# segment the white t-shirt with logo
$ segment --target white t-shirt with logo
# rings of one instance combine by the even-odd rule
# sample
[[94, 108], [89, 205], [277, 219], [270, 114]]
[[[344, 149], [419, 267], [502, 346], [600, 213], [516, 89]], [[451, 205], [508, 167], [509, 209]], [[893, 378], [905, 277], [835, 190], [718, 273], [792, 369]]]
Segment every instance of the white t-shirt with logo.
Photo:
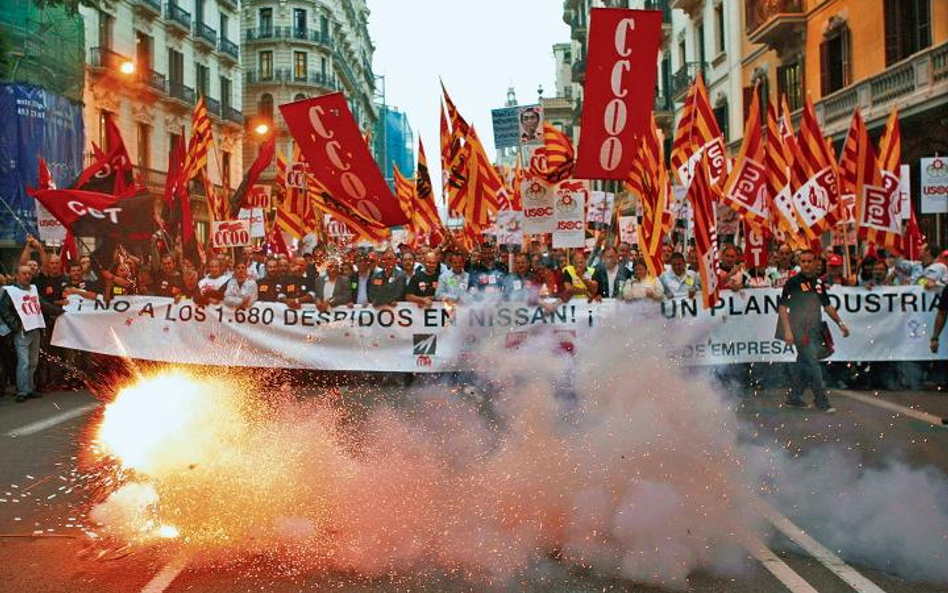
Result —
[[10, 296], [21, 321], [24, 332], [45, 328], [45, 322], [42, 314], [42, 310], [37, 289], [35, 285], [31, 285], [29, 291], [25, 291], [15, 286], [5, 286], [4, 288]]

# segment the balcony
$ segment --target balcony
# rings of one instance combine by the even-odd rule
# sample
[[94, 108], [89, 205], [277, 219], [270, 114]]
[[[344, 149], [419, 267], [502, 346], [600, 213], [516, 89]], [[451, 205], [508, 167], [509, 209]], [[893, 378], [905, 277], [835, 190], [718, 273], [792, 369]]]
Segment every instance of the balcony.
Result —
[[136, 78], [139, 83], [156, 92], [162, 93], [162, 94], [166, 92], [166, 76], [148, 68], [139, 68], [136, 73]]
[[581, 57], [571, 65], [571, 81], [578, 84], [583, 84], [585, 79], [586, 67], [586, 63], [585, 58]]
[[948, 42], [915, 54], [888, 68], [875, 76], [861, 80], [821, 99], [816, 105], [817, 115], [821, 116], [824, 129], [830, 135], [842, 135], [848, 129], [852, 113], [858, 107], [868, 124], [883, 120], [896, 105], [903, 114], [939, 108], [939, 103], [948, 93]]
[[216, 49], [218, 41], [216, 31], [205, 23], [197, 20], [194, 25], [194, 35], [197, 42], [202, 43], [207, 49]]
[[185, 85], [179, 81], [168, 81], [168, 96], [174, 100], [186, 106], [193, 106], [195, 102], [195, 94], [194, 89]]
[[219, 43], [219, 50], [223, 56], [230, 59], [235, 63], [239, 62], [239, 48], [235, 43], [221, 36]]
[[161, 5], [160, 0], [134, 0], [133, 4], [136, 11], [148, 17], [157, 17], [161, 16]]
[[90, 58], [89, 63], [93, 70], [109, 71], [121, 74], [121, 68], [123, 64], [132, 63], [132, 59], [116, 52], [108, 48], [98, 47], [90, 48]]
[[352, 87], [357, 87], [357, 81], [347, 62], [339, 52], [333, 52], [333, 61], [337, 69], [337, 73], [340, 68]]
[[[687, 13], [692, 19], [700, 15], [704, 5], [704, 0], [670, 0], [670, 7], [673, 9], [680, 9]], [[750, 2], [754, 0], [746, 0]]]
[[672, 9], [669, 0], [645, 0], [644, 9], [649, 10], [660, 10], [662, 13], [662, 22], [663, 26], [670, 26], [672, 22]]
[[582, 41], [585, 39], [587, 31], [586, 16], [578, 12], [576, 12], [570, 22], [571, 33], [571, 37], [573, 40]]
[[672, 98], [676, 101], [684, 97], [695, 77], [700, 72], [706, 79], [707, 63], [703, 62], [688, 62], [672, 75], [671, 85], [672, 91]]
[[315, 44], [331, 49], [332, 43], [330, 35], [323, 35], [318, 29], [300, 28], [286, 28], [288, 33], [286, 37], [289, 41], [303, 42]]
[[270, 40], [276, 38], [276, 32], [281, 28], [277, 27], [275, 28], [271, 26], [268, 27], [263, 26], [245, 30], [245, 38], [248, 43], [250, 43], [261, 40]]
[[205, 96], [205, 103], [209, 114], [219, 117], [221, 116], [221, 105], [219, 100]]
[[290, 81], [288, 76], [287, 82], [292, 84], [318, 87], [332, 91], [336, 89], [335, 81], [329, 76], [324, 74], [320, 71], [311, 70], [299, 76], [295, 73]]
[[277, 83], [284, 82], [289, 75], [289, 70], [271, 69], [267, 70], [249, 69], [244, 72], [246, 72], [246, 82], [249, 84], [258, 84]]
[[222, 111], [224, 120], [235, 123], [242, 126], [244, 119], [242, 113], [238, 110], [225, 104]]
[[802, 44], [802, 39], [806, 26], [806, 18], [803, 0], [762, 0], [754, 1], [748, 0], [745, 5], [746, 30], [749, 40], [753, 43], [763, 44], [776, 49], [790, 45], [795, 46]]
[[137, 165], [132, 166], [134, 177], [140, 179], [152, 193], [161, 194], [164, 190], [166, 184], [167, 172], [142, 167]]
[[169, 2], [165, 8], [165, 18], [171, 29], [181, 34], [186, 35], [191, 32], [191, 14], [187, 11], [181, 8], [173, 2]]
[[237, 0], [218, 0], [219, 5], [223, 6], [235, 11], [238, 10]]

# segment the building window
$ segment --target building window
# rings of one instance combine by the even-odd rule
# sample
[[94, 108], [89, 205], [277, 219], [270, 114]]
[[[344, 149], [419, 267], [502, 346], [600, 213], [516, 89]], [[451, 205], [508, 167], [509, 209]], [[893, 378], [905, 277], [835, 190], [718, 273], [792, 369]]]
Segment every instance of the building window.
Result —
[[294, 53], [294, 78], [298, 81], [305, 81], [307, 73], [307, 53], [298, 51]]
[[194, 0], [194, 13], [193, 17], [197, 23], [204, 23], [204, 13], [205, 15], [204, 7], [205, 3], [204, 0]]
[[725, 142], [729, 142], [729, 128], [728, 105], [726, 98], [723, 98], [718, 101], [713, 111], [716, 120], [720, 129]]
[[168, 49], [168, 62], [169, 66], [168, 78], [170, 83], [178, 85], [182, 85], [184, 76], [183, 63], [183, 53], [176, 51], [173, 49]]
[[221, 12], [219, 19], [219, 30], [221, 39], [229, 39], [228, 33], [229, 25], [229, 17], [225, 14]]
[[111, 49], [113, 46], [113, 39], [114, 17], [108, 13], [99, 10], [98, 17], [99, 26], [98, 35], [98, 44], [100, 48]]
[[273, 78], [273, 51], [263, 51], [259, 53], [259, 64], [260, 78], [263, 80], [269, 80]]
[[306, 9], [294, 8], [293, 15], [294, 37], [298, 39], [306, 39], [307, 35], [307, 13]]
[[931, 33], [930, 0], [884, 0], [885, 50], [886, 65], [889, 66], [931, 45]]
[[678, 46], [679, 62], [682, 68], [687, 64], [686, 44], [684, 39], [679, 39]]
[[231, 108], [232, 104], [232, 80], [222, 76], [219, 79], [220, 84], [221, 102], [222, 108], [225, 110]]
[[170, 166], [173, 161], [175, 157], [175, 152], [178, 145], [181, 140], [181, 134], [169, 133], [169, 139], [168, 164], [170, 168]]
[[151, 127], [147, 124], [139, 122], [137, 126], [137, 162], [139, 167], [143, 169], [151, 169]]
[[221, 151], [222, 158], [221, 165], [222, 169], [221, 173], [222, 179], [222, 186], [226, 189], [231, 189], [231, 154], [227, 151]]
[[324, 41], [328, 40], [329, 36], [329, 21], [327, 16], [321, 14], [320, 19], [320, 27], [321, 37]]
[[696, 27], [696, 43], [698, 47], [698, 60], [702, 63], [706, 63], [705, 34], [703, 21], [699, 21]]
[[714, 11], [716, 35], [716, 48], [718, 54], [723, 54], [726, 50], [725, 25], [724, 5], [723, 2], [715, 6]]
[[848, 27], [844, 22], [839, 25], [830, 29], [825, 35], [820, 47], [821, 96], [825, 96], [845, 87], [850, 84], [850, 32]]
[[258, 112], [259, 116], [264, 119], [271, 122], [273, 121], [274, 106], [272, 94], [265, 93], [259, 98]]
[[196, 89], [197, 93], [206, 97], [208, 96], [210, 74], [209, 67], [195, 62]]
[[306, 95], [302, 93], [295, 94], [294, 101], [301, 101], [307, 99]]
[[136, 41], [135, 59], [137, 67], [143, 71], [153, 69], [153, 59], [152, 55], [153, 49], [153, 38], [141, 32], [135, 31]]
[[787, 98], [789, 108], [794, 111], [802, 107], [804, 99], [804, 85], [802, 57], [796, 61], [777, 68], [778, 86], [778, 94]]
[[327, 76], [327, 61], [325, 57], [320, 57], [320, 69], [322, 80], [325, 81]]
[[264, 33], [268, 36], [272, 35], [273, 23], [273, 12], [272, 8], [261, 8], [258, 13], [259, 19], [259, 28], [261, 33]]

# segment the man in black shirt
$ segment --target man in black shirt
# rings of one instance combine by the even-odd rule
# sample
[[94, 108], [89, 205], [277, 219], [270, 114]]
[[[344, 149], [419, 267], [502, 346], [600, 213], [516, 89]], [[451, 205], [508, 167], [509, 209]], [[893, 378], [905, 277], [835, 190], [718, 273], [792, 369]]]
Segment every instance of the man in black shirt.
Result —
[[68, 280], [63, 292], [64, 298], [74, 294], [86, 299], [94, 300], [102, 292], [101, 287], [98, 282], [90, 281], [85, 279], [82, 265], [79, 261], [74, 261], [69, 264], [68, 275]]
[[305, 275], [306, 263], [303, 258], [296, 258], [292, 263], [288, 272], [281, 278], [282, 290], [277, 296], [277, 301], [285, 303], [290, 309], [299, 309], [302, 304], [315, 302], [313, 292], [314, 286], [310, 279]]
[[268, 259], [265, 264], [265, 275], [257, 281], [258, 287], [258, 301], [263, 302], [277, 302], [277, 298], [282, 290], [282, 282], [279, 274], [277, 270], [277, 261], [274, 259]]
[[819, 353], [824, 345], [821, 310], [825, 310], [829, 316], [839, 327], [844, 337], [849, 337], [849, 331], [830, 302], [823, 281], [818, 277], [817, 261], [813, 251], [803, 250], [799, 257], [800, 273], [790, 278], [784, 286], [780, 299], [778, 334], [787, 344], [792, 344], [797, 352], [797, 361], [794, 370], [797, 376], [791, 378], [791, 387], [784, 405], [795, 407], [806, 407], [802, 399], [803, 392], [809, 387], [813, 390], [816, 408], [828, 413], [834, 413], [835, 409], [830, 404], [823, 381], [819, 361]]
[[429, 252], [425, 255], [424, 268], [414, 273], [409, 283], [407, 291], [406, 300], [417, 304], [422, 308], [426, 308], [431, 307], [438, 285], [438, 280], [440, 276], [440, 265], [437, 255], [433, 252]]
[[397, 258], [393, 251], [389, 249], [382, 256], [380, 261], [381, 269], [372, 275], [371, 281], [368, 287], [368, 300], [375, 307], [395, 306], [397, 302], [405, 299], [407, 285], [405, 274], [396, 268]]

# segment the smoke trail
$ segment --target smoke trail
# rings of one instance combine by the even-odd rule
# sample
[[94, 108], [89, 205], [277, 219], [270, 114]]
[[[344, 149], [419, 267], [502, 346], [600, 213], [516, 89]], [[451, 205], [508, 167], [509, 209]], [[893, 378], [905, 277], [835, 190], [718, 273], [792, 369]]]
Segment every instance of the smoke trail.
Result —
[[[775, 496], [782, 507], [797, 502], [822, 472], [810, 472], [778, 454], [764, 461], [757, 450], [741, 443], [739, 419], [715, 388], [699, 376], [681, 372], [663, 354], [674, 345], [659, 320], [636, 320], [636, 342], [605, 324], [583, 340], [574, 356], [551, 331], [536, 335], [514, 350], [484, 329], [472, 373], [458, 385], [435, 384], [411, 390], [395, 404], [364, 408], [345, 402], [302, 400], [259, 393], [260, 382], [234, 385], [232, 377], [195, 379], [201, 406], [179, 401], [176, 415], [185, 414], [182, 431], [153, 444], [147, 470], [97, 508], [93, 515], [107, 532], [127, 538], [143, 533], [127, 507], [142, 500], [139, 481], [152, 487], [158, 502], [147, 497], [149, 525], [175, 526], [181, 545], [203, 551], [211, 559], [234, 555], [278, 553], [303, 569], [334, 568], [371, 576], [432, 568], [470, 578], [510, 579], [554, 556], [561, 564], [646, 583], [685, 588], [687, 576], [697, 570], [734, 576], [745, 566], [747, 554], [738, 547], [739, 535], [764, 531], [749, 502], [765, 476], [778, 481]], [[843, 462], [831, 470], [839, 491], [853, 491], [856, 503], [848, 514], [814, 496], [798, 515], [826, 525], [828, 541], [852, 544], [853, 533], [882, 542], [849, 548], [854, 557], [878, 564], [880, 551], [896, 551], [931, 569], [920, 549], [902, 546], [919, 524], [896, 531], [891, 515], [867, 525], [865, 519], [891, 506], [909, 487], [941, 496], [936, 476], [904, 468], [857, 475]], [[132, 434], [151, 435], [156, 413], [123, 419]], [[927, 574], [937, 581], [945, 575], [932, 569]], [[192, 431], [214, 435], [192, 440]], [[935, 535], [920, 546], [938, 543]]]

